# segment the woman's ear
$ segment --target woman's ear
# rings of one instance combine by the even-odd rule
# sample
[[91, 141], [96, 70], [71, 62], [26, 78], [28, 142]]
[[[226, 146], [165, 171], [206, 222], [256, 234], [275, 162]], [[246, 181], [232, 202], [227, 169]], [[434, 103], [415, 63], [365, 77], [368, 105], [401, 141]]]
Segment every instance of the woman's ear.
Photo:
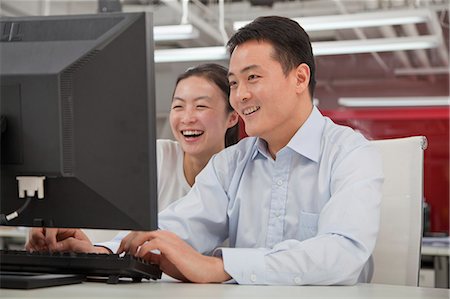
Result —
[[238, 123], [239, 117], [236, 111], [233, 111], [229, 113], [228, 120], [227, 128], [230, 128], [234, 126]]
[[295, 70], [296, 89], [298, 93], [303, 93], [305, 90], [308, 91], [308, 89], [310, 78], [310, 69], [308, 65], [304, 63], [301, 63]]

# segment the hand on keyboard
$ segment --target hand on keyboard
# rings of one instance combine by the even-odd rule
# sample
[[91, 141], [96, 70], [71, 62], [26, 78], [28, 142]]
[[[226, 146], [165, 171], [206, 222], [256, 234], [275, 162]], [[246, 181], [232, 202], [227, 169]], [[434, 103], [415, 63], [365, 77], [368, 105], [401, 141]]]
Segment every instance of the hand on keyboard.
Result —
[[96, 253], [110, 253], [107, 248], [94, 246], [84, 232], [80, 229], [50, 228], [31, 228], [29, 235], [29, 240], [26, 244], [25, 247], [27, 251], [40, 251], [63, 252], [73, 252]]
[[[224, 271], [223, 262], [221, 258], [217, 257], [202, 255], [172, 232], [161, 230], [156, 231], [144, 232], [132, 232], [123, 239], [117, 253], [126, 252], [139, 258], [142, 258], [151, 263], [159, 265], [160, 269], [169, 276], [184, 281], [204, 283], [213, 282], [223, 282], [232, 278]], [[156, 249], [161, 254], [155, 254]]]

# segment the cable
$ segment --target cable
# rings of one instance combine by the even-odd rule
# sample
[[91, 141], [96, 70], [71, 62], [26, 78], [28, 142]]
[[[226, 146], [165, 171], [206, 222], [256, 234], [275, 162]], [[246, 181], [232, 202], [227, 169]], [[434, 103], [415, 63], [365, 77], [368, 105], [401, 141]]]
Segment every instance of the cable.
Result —
[[26, 201], [20, 208], [13, 212], [7, 215], [3, 214], [0, 214], [0, 225], [4, 225], [6, 224], [13, 219], [19, 216], [22, 212], [22, 211], [26, 209], [32, 199], [32, 197], [27, 197]]
[[16, 178], [18, 182], [18, 193], [19, 191], [18, 198], [26, 198], [26, 202], [18, 209], [14, 212], [7, 215], [5, 214], [0, 214], [0, 225], [4, 225], [13, 219], [18, 217], [22, 212], [22, 211], [26, 209], [30, 202], [35, 196], [37, 190], [37, 198], [44, 199], [44, 184], [45, 176], [17, 176]]

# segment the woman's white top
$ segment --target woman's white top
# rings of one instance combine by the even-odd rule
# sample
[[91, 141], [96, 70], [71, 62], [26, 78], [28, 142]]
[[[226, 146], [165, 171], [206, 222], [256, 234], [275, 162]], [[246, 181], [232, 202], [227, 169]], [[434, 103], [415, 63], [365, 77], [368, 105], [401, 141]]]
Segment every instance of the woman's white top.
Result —
[[188, 183], [184, 174], [183, 163], [184, 153], [179, 143], [175, 141], [163, 139], [159, 139], [157, 142], [157, 164], [158, 186], [158, 211], [161, 211], [169, 205], [182, 197], [188, 193], [191, 187]]

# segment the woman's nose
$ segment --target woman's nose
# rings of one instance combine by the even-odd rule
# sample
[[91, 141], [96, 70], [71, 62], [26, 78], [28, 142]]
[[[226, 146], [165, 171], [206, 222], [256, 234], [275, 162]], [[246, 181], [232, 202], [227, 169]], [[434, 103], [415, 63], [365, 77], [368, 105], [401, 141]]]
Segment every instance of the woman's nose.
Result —
[[182, 122], [185, 123], [190, 123], [195, 122], [196, 118], [196, 112], [191, 109], [187, 109], [184, 113], [182, 118]]

